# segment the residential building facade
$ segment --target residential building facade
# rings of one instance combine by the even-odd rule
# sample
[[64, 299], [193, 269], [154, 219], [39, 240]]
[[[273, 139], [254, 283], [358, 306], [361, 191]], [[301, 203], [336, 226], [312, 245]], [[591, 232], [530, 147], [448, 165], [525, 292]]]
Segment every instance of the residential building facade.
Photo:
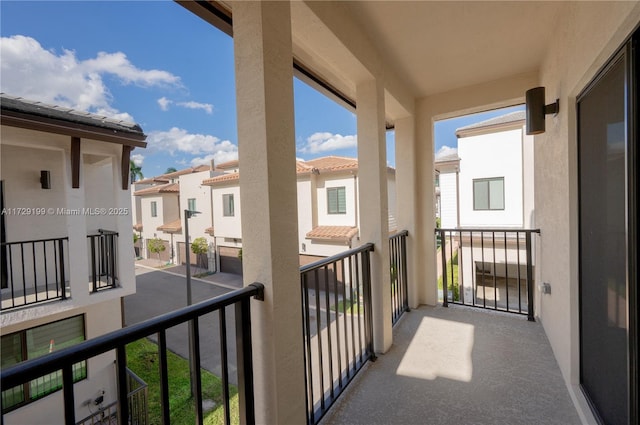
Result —
[[[135, 292], [129, 184], [129, 159], [132, 149], [145, 147], [145, 136], [138, 125], [65, 109], [3, 94], [0, 98], [1, 118], [1, 167], [2, 228], [1, 232], [2, 310], [0, 316], [2, 335], [2, 368], [94, 338], [122, 327], [121, 299]], [[65, 418], [58, 408], [62, 403], [62, 374], [58, 372], [18, 387], [1, 389], [4, 423], [50, 424], [63, 422]], [[87, 417], [100, 406], [93, 401], [101, 397], [101, 407], [116, 401], [114, 354], [106, 354], [74, 366], [74, 390], [79, 396], [75, 405], [76, 418]]]

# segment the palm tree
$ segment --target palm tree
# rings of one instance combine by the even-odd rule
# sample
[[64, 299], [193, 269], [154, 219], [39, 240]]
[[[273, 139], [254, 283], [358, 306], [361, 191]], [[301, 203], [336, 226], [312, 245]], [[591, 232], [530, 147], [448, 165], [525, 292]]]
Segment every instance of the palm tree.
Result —
[[138, 180], [144, 178], [142, 171], [140, 166], [137, 166], [133, 160], [130, 160], [130, 175], [131, 183], [133, 183]]

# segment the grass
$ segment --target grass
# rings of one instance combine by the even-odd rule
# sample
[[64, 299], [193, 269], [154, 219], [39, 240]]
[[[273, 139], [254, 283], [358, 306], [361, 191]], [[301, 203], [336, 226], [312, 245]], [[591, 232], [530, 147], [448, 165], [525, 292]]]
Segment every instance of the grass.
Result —
[[[337, 305], [333, 305], [329, 308], [333, 311], [336, 311], [351, 314], [359, 314], [363, 312], [363, 308], [357, 304], [357, 302], [353, 302], [348, 299], [346, 300], [340, 300]], [[345, 310], [346, 307], [346, 312]]]
[[[458, 264], [458, 253], [454, 252], [453, 258], [448, 261], [446, 265], [447, 278], [448, 290], [452, 291], [455, 302], [460, 299], [459, 294], [459, 287]], [[438, 279], [438, 289], [443, 289], [443, 279], [441, 275]], [[453, 278], [452, 280], [451, 272], [453, 266]]]
[[[148, 384], [148, 394], [149, 424], [162, 424], [158, 351], [157, 345], [146, 339], [142, 339], [127, 345], [127, 366]], [[167, 350], [168, 373], [171, 425], [191, 424], [195, 423], [195, 413], [190, 390], [189, 368], [187, 360]], [[213, 409], [204, 413], [204, 421], [205, 425], [224, 424], [224, 406], [222, 396], [222, 384], [221, 379], [201, 368], [203, 400], [212, 400], [216, 403]], [[229, 388], [230, 398], [231, 424], [239, 424], [237, 388], [231, 384]]]

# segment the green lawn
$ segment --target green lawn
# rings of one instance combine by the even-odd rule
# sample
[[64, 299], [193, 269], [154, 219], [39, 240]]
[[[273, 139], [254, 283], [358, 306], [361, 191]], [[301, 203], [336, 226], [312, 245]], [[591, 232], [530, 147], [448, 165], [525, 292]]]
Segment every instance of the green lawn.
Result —
[[[446, 268], [447, 278], [447, 282], [448, 290], [453, 292], [453, 296], [455, 301], [459, 301], [459, 288], [458, 265], [458, 253], [454, 252], [453, 258], [447, 262]], [[438, 277], [438, 289], [442, 289], [443, 285], [442, 276]], [[450, 274], [453, 266], [453, 276]]]
[[[337, 305], [337, 311], [339, 312], [351, 314], [358, 314], [363, 311], [363, 308], [356, 303], [358, 302], [352, 302], [350, 299], [345, 300], [340, 300]], [[329, 309], [336, 312], [336, 305], [332, 305]], [[346, 311], [344, 310], [346, 306]]]
[[[148, 384], [149, 424], [162, 424], [161, 414], [158, 351], [157, 345], [146, 338], [127, 345], [127, 366], [137, 375]], [[176, 425], [184, 424], [192, 425], [196, 419], [190, 389], [189, 368], [187, 360], [167, 350], [169, 392], [171, 424]], [[222, 396], [222, 386], [221, 379], [201, 368], [203, 400], [213, 400], [216, 408], [205, 413], [204, 423], [207, 425], [224, 424], [224, 410]], [[229, 389], [230, 394], [231, 424], [239, 424], [237, 387], [231, 385]]]

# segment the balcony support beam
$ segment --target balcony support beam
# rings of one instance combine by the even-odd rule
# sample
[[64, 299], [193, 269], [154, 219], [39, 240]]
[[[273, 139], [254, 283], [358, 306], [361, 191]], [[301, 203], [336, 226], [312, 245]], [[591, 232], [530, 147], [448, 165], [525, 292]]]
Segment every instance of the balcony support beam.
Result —
[[417, 159], [415, 132], [415, 117], [411, 115], [395, 121], [395, 147], [396, 169], [396, 186], [402, 190], [396, 190], [396, 205], [398, 230], [407, 230], [409, 234], [407, 238], [407, 266], [408, 294], [409, 306], [414, 309], [419, 306], [418, 297], [417, 260], [414, 255], [416, 239], [415, 216], [416, 218], [416, 200], [418, 196], [416, 189], [416, 157]]
[[306, 423], [305, 385], [301, 311], [301, 294], [298, 253], [297, 202], [293, 100], [293, 87], [291, 23], [289, 2], [236, 2], [233, 9], [239, 156], [242, 172], [240, 178], [244, 286], [257, 281], [264, 283], [264, 302], [252, 304], [252, 328], [256, 423]]
[[371, 258], [371, 277], [374, 348], [376, 352], [385, 352], [391, 347], [392, 341], [391, 295], [389, 286], [390, 278], [388, 211], [386, 143], [384, 89], [381, 79], [373, 79], [359, 83], [356, 87], [358, 147], [358, 183], [360, 222], [360, 242], [374, 242], [374, 251]]

